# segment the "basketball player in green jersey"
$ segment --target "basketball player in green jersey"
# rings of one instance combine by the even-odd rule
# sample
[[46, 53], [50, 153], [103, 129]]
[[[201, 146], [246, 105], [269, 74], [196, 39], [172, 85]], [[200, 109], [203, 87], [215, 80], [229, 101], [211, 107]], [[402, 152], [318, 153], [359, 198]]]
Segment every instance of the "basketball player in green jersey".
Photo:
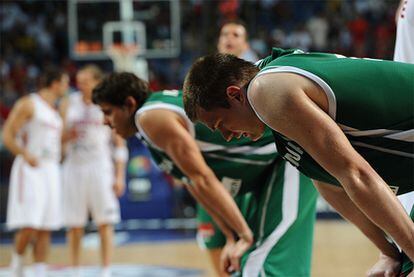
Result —
[[[214, 130], [218, 129], [229, 142], [234, 137], [246, 136], [254, 140], [260, 139], [266, 126], [272, 128], [278, 151], [288, 161], [312, 179], [323, 197], [345, 217], [357, 225], [389, 259], [399, 260], [399, 254], [396, 248], [389, 242], [384, 233], [391, 236], [412, 261], [414, 257], [414, 225], [394, 195], [413, 191], [413, 159], [414, 65], [379, 60], [348, 58], [338, 55], [322, 53], [306, 53], [296, 50], [273, 49], [272, 55], [261, 61], [258, 67], [231, 55], [219, 54], [204, 57], [195, 62], [186, 77], [184, 88], [184, 101], [186, 112], [192, 120], [200, 120]], [[404, 275], [413, 269], [404, 267]]]
[[[202, 125], [193, 125], [185, 115], [182, 102], [182, 95], [180, 91], [165, 91], [148, 95], [143, 82], [131, 73], [113, 73], [94, 89], [94, 102], [99, 104], [104, 112], [106, 122], [124, 137], [132, 136], [138, 131], [137, 135], [148, 145], [154, 159], [161, 169], [169, 173], [177, 179], [181, 180], [212, 216], [227, 238], [226, 246], [223, 251], [222, 273], [231, 266], [235, 271], [240, 269], [238, 260], [242, 257], [242, 271], [244, 276], [259, 276], [263, 274], [270, 276], [309, 276], [315, 208], [316, 192], [310, 184], [310, 180], [300, 175], [296, 169], [283, 161], [274, 151], [272, 135], [269, 129], [261, 141], [255, 142], [245, 139], [229, 145], [218, 133], [214, 133]], [[250, 230], [246, 227], [247, 231], [238, 231], [237, 227], [229, 226], [235, 220], [227, 217], [233, 213], [238, 216], [239, 212], [227, 211], [227, 207], [237, 209], [228, 192], [232, 195], [250, 193], [252, 200], [246, 202], [249, 206], [245, 216], [254, 233], [255, 245], [250, 248], [252, 237], [246, 239], [244, 235], [237, 235], [237, 243], [232, 230], [249, 234]], [[241, 256], [249, 248], [249, 255]], [[222, 181], [221, 186], [216, 177]]]

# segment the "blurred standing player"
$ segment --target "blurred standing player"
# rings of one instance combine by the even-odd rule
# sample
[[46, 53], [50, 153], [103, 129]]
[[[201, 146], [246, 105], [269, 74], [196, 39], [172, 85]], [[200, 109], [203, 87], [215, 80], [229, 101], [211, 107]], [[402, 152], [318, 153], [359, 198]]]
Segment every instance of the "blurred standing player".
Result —
[[19, 229], [15, 236], [14, 251], [12, 255], [11, 268], [13, 276], [23, 276], [23, 256], [29, 243], [34, 242], [34, 248], [33, 252], [35, 267], [35, 276], [41, 277], [46, 276], [47, 268], [46, 263], [50, 241], [50, 231], [61, 228], [61, 187], [59, 169], [59, 163], [61, 156], [61, 141], [62, 121], [55, 107], [56, 101], [65, 94], [68, 88], [68, 76], [59, 70], [50, 68], [42, 76], [42, 86], [38, 93], [31, 93], [17, 101], [4, 125], [3, 138], [5, 146], [16, 156], [13, 165], [10, 178], [10, 188], [7, 212], [7, 226], [11, 229]]
[[399, 62], [412, 63], [414, 64], [414, 0], [401, 0], [400, 4], [396, 13], [397, 34], [396, 39], [395, 49], [394, 56], [394, 60]]
[[[88, 218], [88, 212], [90, 211], [99, 231], [101, 242], [102, 276], [111, 276], [109, 267], [112, 254], [113, 224], [119, 223], [120, 217], [119, 204], [117, 198], [123, 194], [125, 186], [125, 166], [128, 156], [127, 150], [121, 138], [111, 134], [111, 130], [103, 124], [103, 115], [98, 106], [92, 103], [92, 89], [99, 83], [104, 75], [96, 65], [87, 65], [78, 72], [76, 78], [79, 91], [70, 95], [62, 101], [60, 110], [64, 123], [63, 139], [65, 151], [65, 158], [63, 168], [63, 181], [64, 225], [69, 227], [68, 236], [71, 263], [75, 276], [81, 275], [79, 270], [81, 241]], [[112, 137], [114, 142], [114, 150], [111, 149], [111, 141]]]
[[217, 45], [218, 52], [232, 54], [247, 61], [255, 62], [259, 59], [256, 54], [250, 47], [248, 40], [248, 34], [245, 25], [242, 21], [235, 20], [233, 21], [229, 21], [223, 24], [221, 28]]

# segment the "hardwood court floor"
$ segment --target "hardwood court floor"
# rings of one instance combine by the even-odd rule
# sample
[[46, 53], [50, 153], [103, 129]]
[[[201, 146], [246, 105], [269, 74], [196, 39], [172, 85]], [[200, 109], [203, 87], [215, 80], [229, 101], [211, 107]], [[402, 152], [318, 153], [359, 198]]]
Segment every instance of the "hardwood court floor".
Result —
[[[315, 232], [313, 263], [312, 276], [318, 277], [333, 276], [339, 277], [360, 276], [364, 276], [366, 271], [376, 260], [378, 252], [372, 244], [353, 226], [342, 221], [318, 221]], [[206, 276], [214, 276], [206, 253], [200, 250], [194, 240], [178, 242], [137, 243], [120, 246], [115, 249], [113, 262], [117, 264], [140, 264], [170, 266], [185, 268], [200, 269], [206, 272]], [[52, 247], [50, 255], [50, 263], [57, 265], [67, 265], [68, 260], [67, 251], [64, 245], [56, 245]], [[82, 254], [82, 260], [84, 265], [95, 265], [99, 264], [99, 255], [97, 250], [85, 249]], [[9, 262], [10, 258], [11, 249], [10, 245], [1, 245], [0, 254], [0, 266], [7, 266]], [[26, 254], [26, 259], [29, 264], [30, 257]]]

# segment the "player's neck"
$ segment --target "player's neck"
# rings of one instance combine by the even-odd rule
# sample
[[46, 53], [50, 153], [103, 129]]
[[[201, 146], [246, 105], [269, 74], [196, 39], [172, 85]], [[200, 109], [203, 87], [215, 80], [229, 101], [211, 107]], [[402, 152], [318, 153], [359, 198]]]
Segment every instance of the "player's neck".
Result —
[[86, 95], [82, 93], [82, 98], [83, 102], [87, 105], [91, 105], [92, 104], [92, 100], [91, 97], [87, 97]]
[[52, 107], [56, 106], [55, 105], [56, 99], [57, 101], [58, 97], [54, 92], [47, 88], [44, 88], [39, 91], [39, 96], [48, 104]]

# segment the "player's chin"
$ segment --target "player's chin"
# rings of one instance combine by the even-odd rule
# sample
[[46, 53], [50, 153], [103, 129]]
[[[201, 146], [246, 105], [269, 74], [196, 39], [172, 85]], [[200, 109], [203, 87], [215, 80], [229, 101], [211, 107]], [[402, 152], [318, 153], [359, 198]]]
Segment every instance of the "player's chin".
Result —
[[113, 130], [115, 130], [115, 133], [125, 139], [127, 139], [129, 136], [125, 131], [121, 129], [116, 127], [112, 127]]

